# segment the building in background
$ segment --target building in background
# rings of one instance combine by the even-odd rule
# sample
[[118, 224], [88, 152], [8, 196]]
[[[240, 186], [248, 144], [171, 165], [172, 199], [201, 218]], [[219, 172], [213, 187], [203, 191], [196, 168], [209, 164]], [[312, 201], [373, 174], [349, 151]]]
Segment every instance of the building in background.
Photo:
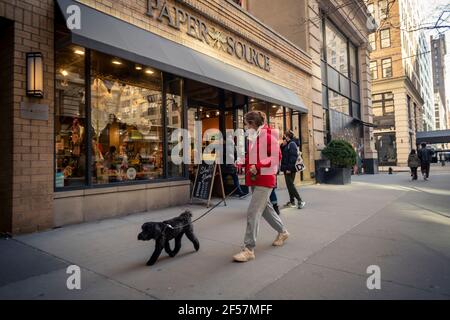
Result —
[[436, 130], [444, 130], [448, 129], [448, 112], [445, 105], [444, 101], [441, 100], [441, 96], [439, 92], [437, 92], [433, 95], [435, 95], [434, 103], [435, 119], [435, 126]]
[[424, 124], [431, 127], [432, 111], [430, 87], [422, 88], [429, 77], [429, 64], [427, 46], [419, 26], [422, 18], [420, 14], [420, 7], [417, 0], [381, 0], [371, 2], [368, 7], [375, 17], [378, 25], [377, 30], [370, 36], [373, 50], [371, 54], [372, 94], [376, 144], [380, 166], [391, 166], [406, 167], [408, 156], [411, 150], [416, 148], [416, 133], [423, 130]]
[[313, 63], [312, 74], [309, 80], [312, 86], [311, 104], [307, 122], [310, 132], [302, 138], [302, 142], [312, 144], [314, 152], [313, 158], [318, 166], [321, 159], [321, 151], [331, 139], [344, 139], [350, 142], [363, 160], [365, 173], [374, 173], [378, 171], [377, 160], [373, 137], [369, 63], [368, 37], [371, 18], [364, 1], [355, 1], [350, 3], [345, 1], [307, 1], [287, 0], [283, 1], [263, 0], [245, 0], [242, 4], [249, 12], [281, 34], [309, 55]]
[[446, 79], [445, 74], [446, 70], [445, 65], [445, 57], [447, 53], [445, 33], [435, 37], [431, 36], [431, 51], [433, 75], [433, 85], [434, 89], [435, 97], [438, 96], [439, 101], [436, 101], [435, 106], [435, 116], [436, 130], [444, 130], [448, 128], [449, 106], [447, 105], [446, 86]]
[[[421, 94], [424, 102], [422, 113], [422, 122], [423, 120], [422, 129], [424, 131], [431, 131], [435, 130], [434, 107], [434, 93], [432, 77], [433, 77], [432, 70], [432, 62], [430, 52], [430, 47], [427, 36], [423, 30], [420, 30], [419, 33], [419, 72], [418, 76], [420, 81]], [[427, 2], [419, 1], [422, 5]]]

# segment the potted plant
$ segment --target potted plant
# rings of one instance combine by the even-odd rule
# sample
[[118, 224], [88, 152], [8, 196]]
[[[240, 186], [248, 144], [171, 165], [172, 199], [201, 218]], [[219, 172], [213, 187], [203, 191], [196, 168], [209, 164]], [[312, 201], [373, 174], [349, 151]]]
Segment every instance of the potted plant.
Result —
[[351, 168], [355, 165], [357, 156], [355, 151], [351, 145], [347, 142], [343, 140], [332, 140], [326, 147], [322, 152], [323, 156], [329, 160], [330, 160], [331, 166], [325, 173], [325, 183], [330, 184], [334, 184], [343, 185], [351, 183]]

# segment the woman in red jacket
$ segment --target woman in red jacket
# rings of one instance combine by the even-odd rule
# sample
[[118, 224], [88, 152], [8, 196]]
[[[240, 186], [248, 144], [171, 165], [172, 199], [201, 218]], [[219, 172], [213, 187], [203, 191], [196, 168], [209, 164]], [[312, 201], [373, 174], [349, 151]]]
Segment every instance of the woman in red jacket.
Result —
[[249, 136], [248, 152], [246, 155], [245, 170], [246, 174], [246, 185], [252, 187], [252, 197], [247, 212], [247, 227], [244, 242], [244, 247], [242, 251], [234, 256], [233, 259], [238, 262], [246, 262], [255, 258], [254, 250], [261, 216], [279, 233], [273, 244], [275, 246], [282, 246], [289, 236], [289, 235], [280, 218], [275, 211], [269, 199], [271, 193], [276, 184], [276, 175], [281, 158], [281, 154], [277, 139], [273, 135], [271, 128], [267, 126], [264, 112], [254, 111], [245, 114], [244, 121], [248, 130], [254, 133]]

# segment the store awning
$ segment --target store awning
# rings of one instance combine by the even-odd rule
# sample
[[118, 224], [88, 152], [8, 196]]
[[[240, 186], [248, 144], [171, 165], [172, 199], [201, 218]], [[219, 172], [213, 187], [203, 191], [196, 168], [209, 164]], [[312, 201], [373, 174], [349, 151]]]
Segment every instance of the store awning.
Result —
[[138, 63], [152, 66], [158, 69], [234, 92], [266, 101], [274, 104], [281, 105], [306, 113], [308, 109], [295, 93], [289, 89], [225, 63], [217, 59], [167, 39], [77, 2], [70, 0], [57, 0], [58, 5], [67, 22], [70, 15], [66, 9], [72, 5], [79, 6], [81, 13], [81, 28], [71, 30], [71, 37], [74, 44], [99, 51]]
[[450, 130], [440, 130], [436, 131], [418, 132], [417, 131], [416, 138], [416, 142], [418, 145], [422, 143], [433, 144], [439, 144], [450, 143]]

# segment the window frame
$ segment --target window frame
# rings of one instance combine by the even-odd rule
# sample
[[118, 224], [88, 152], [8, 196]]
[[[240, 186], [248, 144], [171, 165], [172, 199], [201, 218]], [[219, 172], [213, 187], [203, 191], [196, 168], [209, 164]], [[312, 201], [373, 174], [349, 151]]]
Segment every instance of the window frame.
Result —
[[[56, 187], [56, 169], [53, 170], [53, 180], [54, 192], [64, 192], [78, 190], [96, 189], [136, 185], [149, 184], [173, 181], [184, 181], [188, 178], [186, 165], [182, 167], [183, 173], [181, 176], [169, 177], [168, 173], [167, 156], [169, 151], [168, 136], [168, 128], [163, 124], [164, 128], [163, 133], [163, 176], [159, 178], [146, 180], [139, 180], [114, 182], [103, 184], [95, 184], [93, 180], [93, 173], [91, 169], [94, 163], [92, 158], [93, 154], [92, 141], [93, 134], [91, 126], [92, 114], [91, 88], [92, 82], [92, 54], [95, 50], [84, 48], [85, 52], [84, 66], [85, 70], [85, 101], [84, 110], [86, 114], [86, 162], [85, 181], [84, 185]], [[163, 122], [167, 122], [166, 104], [167, 82], [165, 80], [169, 73], [162, 71], [162, 88], [163, 104], [161, 108]], [[186, 128], [186, 114], [188, 105], [186, 95], [186, 89], [184, 85], [185, 77], [177, 77], [182, 79], [182, 111], [183, 115], [181, 120], [183, 128]], [[54, 72], [57, 73], [56, 66], [56, 49], [62, 49], [65, 45], [60, 46], [55, 46], [55, 55]], [[56, 153], [53, 147], [53, 159], [54, 163], [53, 167], [56, 168]], [[54, 142], [56, 138], [56, 131], [54, 131], [53, 136]], [[56, 76], [53, 81], [56, 88]], [[56, 107], [53, 116], [56, 117]], [[54, 93], [56, 99], [57, 90]], [[54, 129], [56, 122], [54, 121]]]
[[[378, 80], [378, 61], [376, 60], [372, 61], [370, 61], [369, 65], [370, 73], [373, 81], [374, 80]], [[373, 75], [373, 70], [375, 70], [375, 78]], [[374, 67], [372, 67], [372, 64], [374, 64]]]
[[[382, 78], [392, 78], [393, 76], [392, 59], [393, 58], [385, 58], [381, 60], [381, 66], [382, 74]], [[385, 62], [389, 62], [389, 68], [385, 67]], [[389, 70], [390, 68], [390, 75], [387, 75], [387, 70]], [[386, 74], [385, 72], [386, 70]]]
[[[390, 28], [386, 28], [381, 30], [380, 31], [380, 47], [381, 49], [390, 48], [392, 44], [391, 41], [391, 33]], [[389, 45], [385, 46], [383, 45], [383, 41], [384, 41], [388, 39]], [[383, 32], [385, 32], [386, 30], [388, 34], [387, 38], [383, 38]]]

